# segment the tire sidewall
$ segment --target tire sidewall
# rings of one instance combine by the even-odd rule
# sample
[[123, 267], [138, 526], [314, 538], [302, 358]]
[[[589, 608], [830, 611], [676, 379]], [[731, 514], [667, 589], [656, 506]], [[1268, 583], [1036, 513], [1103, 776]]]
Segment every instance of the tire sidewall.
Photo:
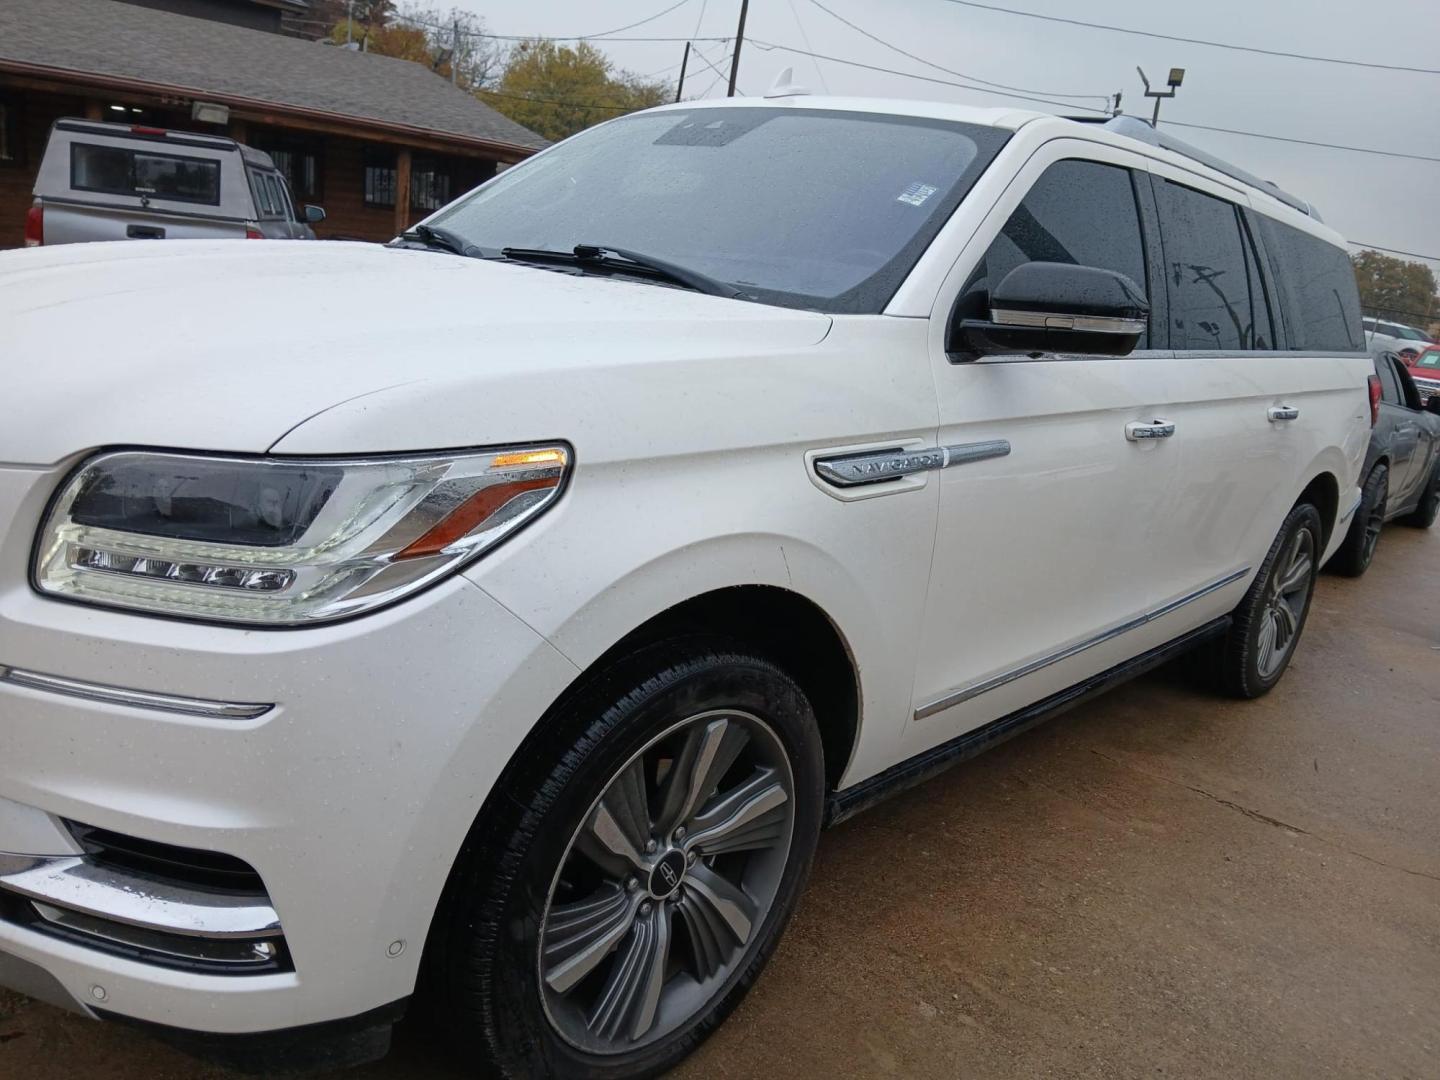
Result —
[[[1318, 511], [1310, 504], [1301, 504], [1293, 509], [1287, 517], [1241, 606], [1244, 632], [1238, 662], [1245, 696], [1255, 697], [1268, 692], [1283, 678], [1299, 647], [1311, 609], [1323, 547], [1323, 529]], [[1313, 550], [1313, 565], [1305, 595], [1304, 607], [1298, 620], [1293, 642], [1279, 668], [1268, 678], [1261, 675], [1258, 665], [1259, 654], [1258, 641], [1270, 589], [1276, 575], [1285, 570], [1279, 564], [1295, 535], [1301, 529], [1310, 530]]]
[[[665, 1071], [694, 1049], [733, 1009], [768, 958], [807, 879], [823, 813], [823, 760], [813, 711], [797, 685], [770, 662], [738, 652], [715, 652], [675, 663], [598, 709], [596, 699], [575, 703], [568, 726], [585, 730], [535, 791], [507, 846], [514, 865], [484, 906], [500, 915], [489, 968], [491, 1015], [483, 1018], [491, 1054], [507, 1075], [600, 1078], [649, 1076]], [[789, 860], [774, 901], [759, 928], [750, 960], [733, 972], [696, 1020], [631, 1054], [595, 1055], [576, 1049], [555, 1032], [544, 1010], [538, 961], [539, 928], [555, 874], [584, 815], [617, 772], [654, 737], [689, 716], [715, 708], [738, 708], [762, 718], [779, 737], [789, 758], [797, 797]], [[589, 709], [600, 716], [596, 723], [582, 724]], [[525, 800], [523, 784], [507, 794]], [[561, 735], [550, 745], [563, 746]]]

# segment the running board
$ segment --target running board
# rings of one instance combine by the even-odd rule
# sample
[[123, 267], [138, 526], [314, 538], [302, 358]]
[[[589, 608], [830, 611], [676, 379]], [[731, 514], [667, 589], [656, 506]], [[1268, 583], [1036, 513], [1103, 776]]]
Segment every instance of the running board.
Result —
[[1231, 617], [1226, 614], [1167, 643], [1095, 675], [1086, 680], [899, 763], [847, 789], [831, 794], [826, 801], [825, 827], [834, 826], [900, 792], [919, 785], [958, 764], [1084, 702], [1224, 634], [1231, 626]]

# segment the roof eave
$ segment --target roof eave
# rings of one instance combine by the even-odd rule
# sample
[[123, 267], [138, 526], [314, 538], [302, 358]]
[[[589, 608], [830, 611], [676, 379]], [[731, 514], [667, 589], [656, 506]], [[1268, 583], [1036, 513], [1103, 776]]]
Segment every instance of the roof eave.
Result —
[[451, 146], [489, 153], [502, 160], [517, 161], [538, 152], [538, 148], [438, 129], [310, 108], [202, 88], [155, 82], [128, 77], [56, 67], [0, 57], [0, 73], [8, 73], [72, 85], [81, 85], [154, 96], [179, 95], [210, 101], [247, 111], [258, 111], [286, 117], [316, 121], [348, 129], [350, 134], [380, 133], [423, 144], [443, 143]]

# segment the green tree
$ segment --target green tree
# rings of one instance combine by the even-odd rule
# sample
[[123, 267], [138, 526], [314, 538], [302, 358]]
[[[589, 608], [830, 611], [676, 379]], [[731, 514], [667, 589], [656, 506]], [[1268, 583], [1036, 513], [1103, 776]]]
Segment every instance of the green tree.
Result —
[[623, 70], [616, 70], [603, 52], [584, 41], [571, 48], [543, 38], [520, 42], [510, 51], [497, 84], [479, 93], [481, 99], [520, 124], [551, 140], [560, 140], [587, 127], [619, 115], [664, 103], [673, 97], [673, 88], [662, 82], [648, 82]]
[[1440, 317], [1440, 298], [1434, 273], [1422, 263], [1408, 261], [1368, 249], [1352, 256], [1363, 310], [1367, 314], [1424, 328]]

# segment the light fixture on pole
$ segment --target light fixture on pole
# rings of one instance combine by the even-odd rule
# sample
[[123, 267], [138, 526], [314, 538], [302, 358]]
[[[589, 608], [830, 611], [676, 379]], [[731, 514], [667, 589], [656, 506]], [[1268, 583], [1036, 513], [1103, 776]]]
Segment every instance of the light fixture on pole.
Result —
[[1177, 89], [1182, 85], [1186, 70], [1182, 68], [1171, 68], [1167, 80], [1169, 89], [1165, 91], [1153, 91], [1143, 70], [1137, 66], [1137, 71], [1145, 87], [1144, 96], [1155, 99], [1155, 104], [1152, 117], [1152, 127], [1158, 127], [1158, 120], [1161, 100], [1175, 97]]

